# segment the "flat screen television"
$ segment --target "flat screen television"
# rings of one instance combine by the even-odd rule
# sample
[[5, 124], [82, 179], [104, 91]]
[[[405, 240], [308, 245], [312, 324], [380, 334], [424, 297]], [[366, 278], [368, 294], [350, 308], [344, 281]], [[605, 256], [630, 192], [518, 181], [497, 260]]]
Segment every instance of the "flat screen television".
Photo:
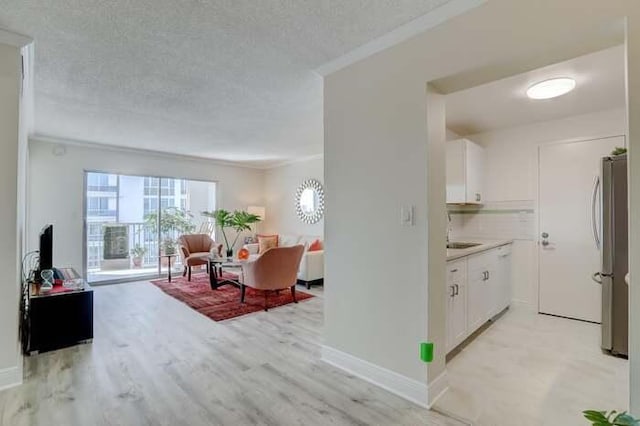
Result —
[[39, 270], [40, 272], [44, 270], [53, 269], [53, 225], [46, 225], [40, 233], [39, 244]]

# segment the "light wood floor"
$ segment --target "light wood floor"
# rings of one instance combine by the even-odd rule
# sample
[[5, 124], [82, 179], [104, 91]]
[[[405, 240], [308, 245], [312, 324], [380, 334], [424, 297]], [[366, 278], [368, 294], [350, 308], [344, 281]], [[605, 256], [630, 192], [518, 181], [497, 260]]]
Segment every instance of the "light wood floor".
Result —
[[261, 425], [459, 425], [454, 421], [416, 406], [398, 397], [319, 361], [323, 320], [322, 307], [322, 290], [314, 290], [318, 298], [220, 323], [216, 323], [166, 295], [148, 282], [99, 287], [95, 291], [95, 343], [27, 358], [25, 385], [0, 392], [0, 424], [9, 426], [28, 425]]
[[493, 426], [519, 425], [583, 426], [587, 423], [580, 413], [584, 410], [589, 409], [624, 411], [628, 405], [629, 361], [603, 354], [600, 349], [600, 326], [562, 318], [540, 315], [525, 307], [515, 305], [460, 352], [447, 365], [451, 389], [434, 405], [437, 409], [471, 420], [474, 425]]

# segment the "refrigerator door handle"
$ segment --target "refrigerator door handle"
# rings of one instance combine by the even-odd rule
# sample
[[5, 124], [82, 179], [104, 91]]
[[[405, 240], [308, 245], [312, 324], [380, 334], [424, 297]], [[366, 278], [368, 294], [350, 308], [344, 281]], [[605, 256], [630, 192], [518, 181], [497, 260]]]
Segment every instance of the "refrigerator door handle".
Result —
[[601, 245], [600, 241], [599, 232], [597, 224], [597, 207], [598, 192], [600, 188], [600, 177], [596, 176], [594, 179], [594, 183], [593, 187], [591, 205], [591, 218], [592, 230], [595, 244], [597, 249], [600, 250]]

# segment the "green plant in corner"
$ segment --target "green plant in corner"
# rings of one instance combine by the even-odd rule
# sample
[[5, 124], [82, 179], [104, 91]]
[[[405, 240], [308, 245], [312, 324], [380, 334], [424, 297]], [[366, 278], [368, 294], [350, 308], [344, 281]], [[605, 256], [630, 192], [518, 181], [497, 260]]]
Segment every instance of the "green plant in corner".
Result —
[[611, 153], [612, 156], [616, 156], [626, 154], [627, 152], [627, 148], [621, 147], [616, 147]]
[[[214, 219], [215, 223], [221, 230], [227, 249], [227, 256], [231, 257], [233, 253], [233, 250], [242, 232], [251, 230], [251, 225], [260, 222], [261, 218], [258, 216], [244, 211], [236, 210], [232, 213], [223, 209], [219, 209], [212, 212], [203, 211], [201, 215]], [[225, 231], [226, 227], [235, 230], [236, 235], [231, 245]]]
[[582, 412], [585, 418], [590, 421], [593, 426], [640, 426], [640, 421], [625, 412], [619, 413], [615, 411], [606, 412], [606, 411], [587, 410]]

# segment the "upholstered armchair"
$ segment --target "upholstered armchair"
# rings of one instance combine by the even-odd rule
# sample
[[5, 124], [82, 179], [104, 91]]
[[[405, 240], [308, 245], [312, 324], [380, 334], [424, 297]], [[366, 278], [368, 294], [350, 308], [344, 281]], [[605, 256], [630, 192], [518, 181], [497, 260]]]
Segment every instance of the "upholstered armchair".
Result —
[[294, 302], [297, 303], [295, 290], [297, 279], [297, 274], [304, 250], [304, 245], [295, 245], [297, 246], [272, 248], [266, 251], [254, 260], [249, 261], [243, 264], [242, 268], [241, 291], [241, 303], [244, 303], [246, 286], [263, 291], [265, 300], [265, 312], [268, 308], [267, 301], [268, 291], [277, 291], [290, 288]]
[[191, 281], [191, 269], [193, 266], [206, 265], [208, 264], [207, 257], [213, 248], [217, 249], [218, 254], [222, 254], [222, 244], [217, 244], [208, 234], [186, 234], [188, 235], [183, 235], [178, 238], [179, 249], [184, 267], [183, 272], [183, 276], [188, 275], [188, 280]]

